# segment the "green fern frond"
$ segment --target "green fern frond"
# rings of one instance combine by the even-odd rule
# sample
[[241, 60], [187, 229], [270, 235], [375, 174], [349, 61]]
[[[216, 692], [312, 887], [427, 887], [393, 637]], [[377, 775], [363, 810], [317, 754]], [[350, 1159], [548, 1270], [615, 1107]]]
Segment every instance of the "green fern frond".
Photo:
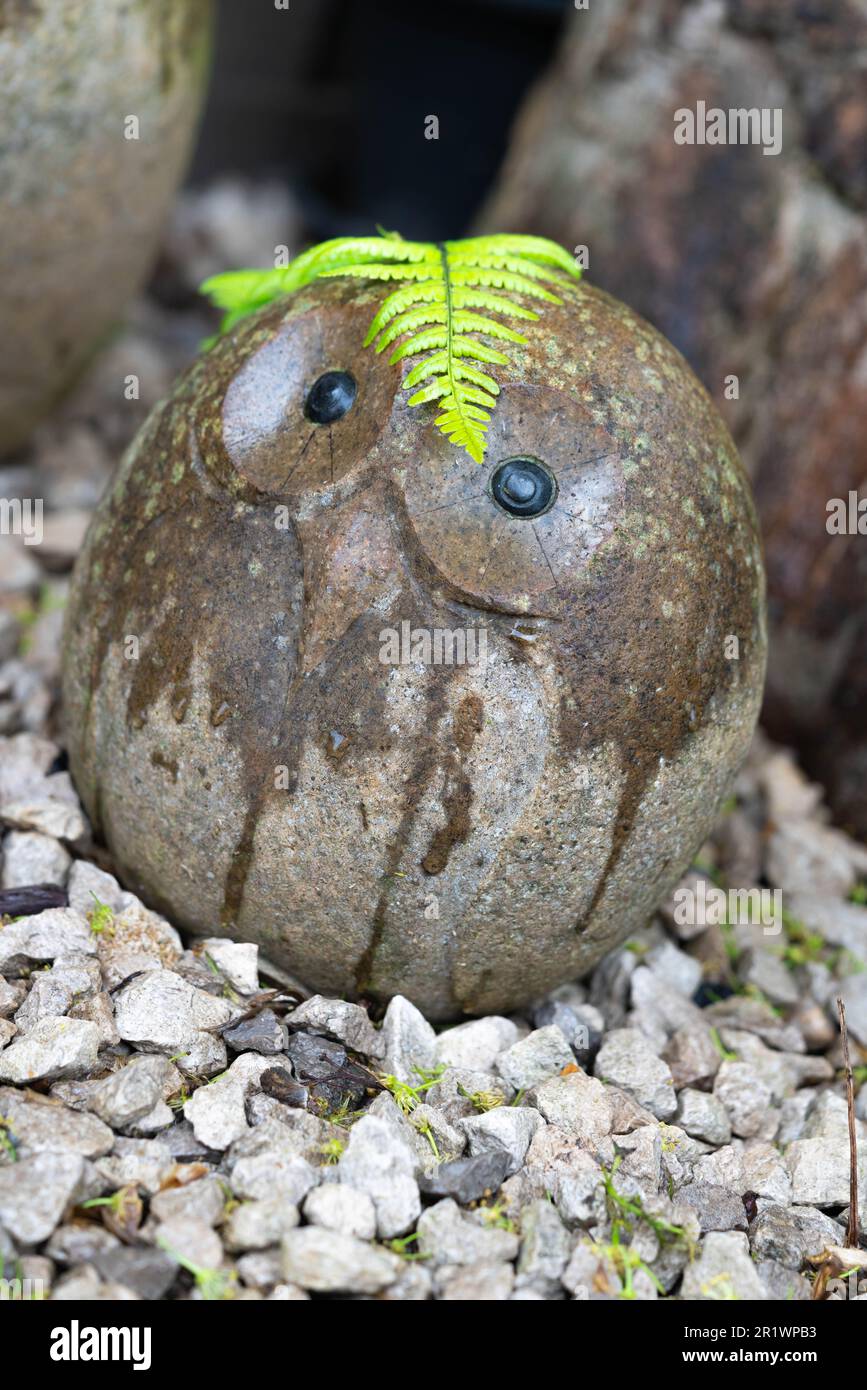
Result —
[[486, 430], [500, 389], [495, 377], [473, 363], [492, 367], [509, 366], [509, 355], [496, 344], [525, 344], [528, 339], [505, 321], [535, 322], [540, 315], [523, 300], [562, 303], [557, 291], [571, 288], [582, 272], [564, 248], [544, 238], [507, 233], [436, 244], [406, 241], [393, 231], [373, 237], [331, 239], [300, 254], [286, 269], [261, 271], [244, 270], [211, 277], [201, 288], [225, 314], [220, 330], [224, 332], [266, 304], [317, 279], [345, 276], [397, 284], [379, 306], [363, 343], [380, 353], [391, 347], [391, 364], [418, 357], [401, 382], [412, 407], [437, 402], [440, 410], [434, 421], [446, 437], [480, 463], [484, 460]]

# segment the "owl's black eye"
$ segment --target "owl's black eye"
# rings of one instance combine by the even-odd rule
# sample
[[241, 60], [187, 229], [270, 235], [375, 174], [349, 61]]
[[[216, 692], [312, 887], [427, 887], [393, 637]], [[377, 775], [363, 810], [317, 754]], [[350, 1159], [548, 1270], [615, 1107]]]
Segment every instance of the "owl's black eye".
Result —
[[355, 378], [347, 371], [333, 370], [325, 373], [316, 380], [307, 395], [304, 407], [305, 416], [312, 422], [318, 424], [330, 424], [342, 418], [351, 408], [356, 398], [358, 388]]
[[557, 485], [553, 474], [540, 460], [527, 456], [519, 456], [500, 461], [490, 478], [490, 489], [493, 499], [504, 510], [515, 517], [530, 518], [540, 516], [552, 506], [557, 494]]

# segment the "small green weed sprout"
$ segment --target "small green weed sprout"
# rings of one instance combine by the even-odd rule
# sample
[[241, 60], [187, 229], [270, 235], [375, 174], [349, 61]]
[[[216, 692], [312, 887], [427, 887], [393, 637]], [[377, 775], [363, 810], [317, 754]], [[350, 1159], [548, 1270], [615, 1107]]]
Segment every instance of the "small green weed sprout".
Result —
[[419, 1078], [418, 1084], [412, 1086], [391, 1074], [379, 1076], [379, 1079], [384, 1088], [389, 1091], [404, 1114], [410, 1114], [422, 1100], [427, 1091], [439, 1081], [446, 1069], [444, 1064], [430, 1069], [416, 1067], [412, 1070]]
[[87, 915], [91, 933], [98, 936], [104, 934], [111, 936], [115, 935], [114, 915], [110, 907], [99, 899], [95, 893], [91, 891], [95, 906]]

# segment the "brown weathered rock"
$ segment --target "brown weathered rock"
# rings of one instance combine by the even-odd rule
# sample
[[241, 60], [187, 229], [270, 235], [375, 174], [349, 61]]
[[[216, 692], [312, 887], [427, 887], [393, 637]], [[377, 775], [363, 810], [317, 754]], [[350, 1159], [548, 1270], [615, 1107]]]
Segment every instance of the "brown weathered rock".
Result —
[[[137, 437], [95, 519], [72, 586], [65, 645], [65, 702], [71, 761], [78, 787], [126, 882], [183, 927], [250, 938], [324, 995], [408, 996], [433, 1016], [506, 1010], [586, 968], [648, 917], [700, 845], [746, 751], [759, 706], [765, 655], [762, 564], [749, 490], [727, 432], [702, 388], [670, 345], [622, 304], [583, 284], [546, 312], [504, 370], [485, 465], [478, 466], [435, 431], [429, 408], [408, 409], [400, 369], [360, 345], [381, 293], [370, 285], [320, 282], [245, 321], [193, 366]], [[518, 455], [539, 458], [558, 481], [555, 505], [534, 519], [509, 517], [487, 490], [499, 461]], [[481, 664], [383, 664], [384, 633], [418, 629], [468, 630], [488, 644]], [[349, 370], [359, 383], [355, 406], [335, 425], [312, 425], [303, 412], [308, 391], [325, 370]]]
[[[143, 0], [132, 7], [123, 0], [38, 0], [5, 0], [0, 6], [0, 87], [4, 93], [0, 151], [0, 185], [3, 189], [4, 219], [0, 261], [0, 452], [24, 443], [33, 426], [73, 380], [119, 316], [150, 266], [163, 216], [183, 172], [202, 95], [209, 49], [210, 0]], [[125, 122], [133, 115], [139, 120], [139, 139], [125, 138]]]
[[[826, 502], [863, 488], [867, 469], [867, 225], [867, 89], [863, 69], [867, 13], [855, 0], [806, 7], [797, 0], [734, 0], [699, 6], [683, 0], [612, 1], [573, 16], [557, 61], [521, 112], [499, 183], [479, 218], [480, 228], [540, 233], [569, 245], [589, 245], [591, 278], [644, 313], [680, 349], [719, 405], [755, 485], [767, 556], [771, 653], [765, 720], [774, 737], [797, 742], [813, 775], [821, 777], [840, 820], [867, 835], [867, 546], [863, 535], [828, 535]], [[760, 144], [676, 145], [674, 112], [701, 102], [720, 109], [780, 108], [783, 146], [777, 155], [764, 155]], [[725, 398], [726, 377], [739, 377], [739, 399]]]

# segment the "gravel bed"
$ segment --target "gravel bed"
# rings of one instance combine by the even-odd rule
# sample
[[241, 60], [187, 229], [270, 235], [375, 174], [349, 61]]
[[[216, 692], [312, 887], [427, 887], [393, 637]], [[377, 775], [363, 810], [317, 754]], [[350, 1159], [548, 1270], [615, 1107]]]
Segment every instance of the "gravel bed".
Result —
[[[588, 979], [568, 984], [514, 1016], [480, 1018], [435, 1029], [407, 999], [396, 997], [381, 1014], [344, 1000], [311, 996], [268, 966], [252, 943], [186, 939], [118, 883], [92, 835], [65, 766], [57, 709], [60, 628], [68, 574], [113, 459], [204, 331], [200, 317], [142, 302], [130, 327], [20, 461], [0, 471], [2, 495], [45, 498], [43, 544], [0, 538], [0, 891], [0, 1274], [51, 1300], [378, 1298], [384, 1300], [810, 1299], [820, 1254], [846, 1245], [850, 1145], [836, 998], [845, 1000], [855, 1078], [867, 1075], [867, 849], [830, 825], [821, 788], [806, 781], [791, 755], [758, 735], [732, 801], [681, 887], [706, 902], [720, 888], [777, 890], [784, 910], [771, 925], [686, 922], [679, 892], [638, 937], [606, 957]], [[867, 1087], [856, 1095], [862, 1226], [867, 1224]], [[244, 199], [223, 190], [222, 213], [236, 234]], [[119, 405], [118, 383], [136, 371], [141, 398]], [[198, 222], [188, 199], [172, 233]], [[832, 1278], [825, 1296], [844, 1297]]]

